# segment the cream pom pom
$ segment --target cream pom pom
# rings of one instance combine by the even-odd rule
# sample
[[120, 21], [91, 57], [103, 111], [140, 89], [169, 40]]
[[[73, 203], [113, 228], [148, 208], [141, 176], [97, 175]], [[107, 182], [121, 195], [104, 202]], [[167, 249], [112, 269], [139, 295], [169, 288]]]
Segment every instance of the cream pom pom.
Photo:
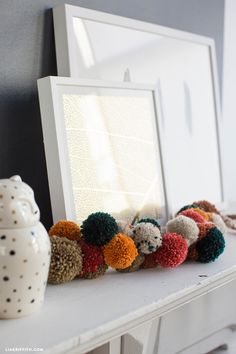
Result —
[[119, 220], [117, 222], [118, 228], [118, 232], [122, 233], [128, 236], [133, 237], [133, 226], [129, 223], [127, 221]]
[[183, 215], [179, 215], [167, 223], [166, 229], [168, 233], [176, 233], [181, 235], [186, 241], [188, 245], [189, 246], [197, 240], [199, 232], [199, 228], [194, 220]]
[[224, 236], [227, 232], [227, 227], [225, 223], [220, 215], [215, 213], [211, 213], [211, 217], [210, 218], [211, 222], [215, 224], [216, 226], [222, 233]]

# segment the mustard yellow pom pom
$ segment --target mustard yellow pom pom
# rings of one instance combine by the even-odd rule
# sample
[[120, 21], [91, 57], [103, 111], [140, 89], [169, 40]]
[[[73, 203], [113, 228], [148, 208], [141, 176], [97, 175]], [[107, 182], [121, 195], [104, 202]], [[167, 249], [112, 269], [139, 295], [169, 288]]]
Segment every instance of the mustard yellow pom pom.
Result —
[[104, 246], [104, 258], [107, 265], [113, 268], [120, 269], [124, 269], [130, 266], [138, 255], [138, 252], [134, 242], [131, 238], [121, 233], [117, 233], [113, 238], [108, 244]]
[[210, 219], [210, 217], [208, 213], [203, 210], [199, 208], [194, 208], [193, 210], [202, 216], [203, 216], [203, 218], [207, 221], [211, 220]]
[[53, 236], [54, 235], [72, 240], [78, 241], [81, 237], [80, 228], [75, 222], [65, 220], [61, 220], [51, 227], [49, 231], [49, 236]]

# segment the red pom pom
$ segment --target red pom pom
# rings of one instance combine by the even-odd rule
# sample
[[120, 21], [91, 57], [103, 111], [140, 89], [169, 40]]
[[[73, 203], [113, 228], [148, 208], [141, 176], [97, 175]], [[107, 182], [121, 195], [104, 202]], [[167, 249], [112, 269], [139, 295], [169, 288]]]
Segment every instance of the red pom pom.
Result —
[[140, 268], [143, 269], [154, 268], [158, 266], [158, 264], [156, 260], [156, 256], [155, 255], [157, 251], [156, 251], [153, 253], [145, 255], [145, 259], [143, 263], [142, 263]]
[[190, 218], [194, 220], [195, 222], [200, 223], [205, 223], [206, 221], [206, 219], [201, 215], [193, 209], [189, 209], [182, 211], [180, 214]]
[[155, 253], [155, 259], [156, 263], [162, 267], [167, 268], [172, 268], [176, 267], [185, 261], [187, 255], [188, 247], [186, 242], [181, 235], [174, 233], [167, 233], [163, 235], [162, 245]]
[[83, 278], [84, 276], [85, 278], [88, 273], [93, 273], [97, 272], [100, 266], [104, 264], [103, 252], [101, 247], [90, 245], [92, 244], [87, 244], [84, 240], [80, 240], [79, 244], [81, 248], [83, 256], [83, 265], [81, 273], [80, 272], [79, 277]]

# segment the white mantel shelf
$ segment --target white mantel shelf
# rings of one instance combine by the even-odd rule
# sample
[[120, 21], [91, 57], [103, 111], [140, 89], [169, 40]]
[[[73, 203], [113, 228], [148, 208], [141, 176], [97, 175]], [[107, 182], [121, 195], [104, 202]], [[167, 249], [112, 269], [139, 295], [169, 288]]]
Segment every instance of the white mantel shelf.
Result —
[[231, 281], [236, 279], [236, 235], [226, 235], [226, 249], [223, 255], [214, 263], [210, 264], [188, 263], [182, 265], [176, 269], [170, 270], [163, 270], [159, 269], [145, 270], [130, 274], [124, 274], [112, 271], [97, 280], [76, 280], [70, 283], [57, 286], [47, 286], [45, 304], [39, 312], [33, 316], [16, 320], [0, 320], [0, 353], [4, 352], [4, 348], [11, 347], [39, 347], [44, 349], [44, 353], [65, 353], [76, 348], [76, 353], [83, 353], [97, 347], [115, 337], [123, 334], [134, 327], [183, 305]]

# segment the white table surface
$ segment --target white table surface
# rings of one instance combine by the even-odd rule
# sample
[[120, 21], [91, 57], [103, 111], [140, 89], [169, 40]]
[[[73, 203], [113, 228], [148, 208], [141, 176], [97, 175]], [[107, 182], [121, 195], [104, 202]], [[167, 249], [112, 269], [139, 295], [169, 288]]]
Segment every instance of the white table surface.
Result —
[[95, 280], [75, 280], [69, 283], [57, 286], [48, 286], [44, 305], [39, 312], [29, 317], [15, 320], [0, 320], [0, 353], [3, 353], [5, 348], [11, 347], [39, 347], [44, 349], [44, 353], [62, 353], [79, 345], [79, 353], [93, 348], [116, 336], [123, 334], [135, 326], [175, 308], [235, 279], [236, 279], [236, 235], [226, 235], [226, 252], [215, 262], [210, 264], [186, 263], [175, 269], [171, 270], [156, 269], [144, 270], [130, 274], [124, 274], [112, 271], [102, 277]]

